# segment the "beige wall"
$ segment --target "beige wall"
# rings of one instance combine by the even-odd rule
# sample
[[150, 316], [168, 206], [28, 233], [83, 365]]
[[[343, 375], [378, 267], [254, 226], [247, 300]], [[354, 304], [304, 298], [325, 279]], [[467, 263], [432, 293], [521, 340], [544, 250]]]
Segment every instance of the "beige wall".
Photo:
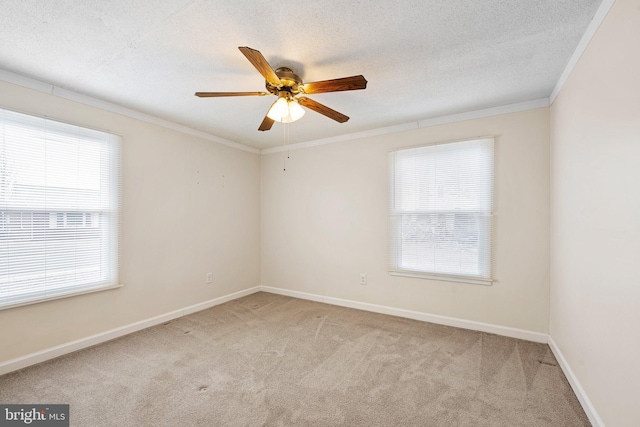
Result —
[[[262, 238], [262, 284], [292, 290], [487, 323], [544, 333], [548, 332], [549, 285], [549, 108], [533, 110], [379, 136], [291, 151], [286, 172], [283, 171], [283, 152], [262, 156], [261, 234]], [[387, 232], [388, 188], [387, 153], [390, 149], [485, 135], [496, 135], [496, 247], [495, 284], [486, 286], [389, 276], [387, 272]], [[359, 285], [359, 273], [368, 274], [368, 286]]]
[[[121, 278], [122, 288], [0, 311], [0, 362], [132, 323], [234, 292], [259, 285], [259, 180], [260, 156], [105, 111], [6, 83], [0, 83], [0, 106], [94, 128], [109, 130], [123, 136], [123, 213]], [[205, 284], [205, 272], [214, 272], [214, 285]]]
[[552, 186], [552, 259], [550, 334], [561, 350], [606, 426], [640, 426], [640, 268], [640, 131], [640, 2], [636, 0], [618, 0], [594, 37], [551, 108]]
[[[248, 288], [259, 284], [545, 333], [549, 331], [606, 426], [640, 426], [640, 329], [640, 271], [637, 267], [640, 244], [640, 6], [639, 0], [618, 0], [551, 107], [292, 151], [284, 173], [282, 152], [263, 157], [0, 81], [0, 106], [123, 134], [123, 234], [121, 277], [123, 288], [0, 311], [0, 362], [15, 358]], [[484, 135], [496, 136], [496, 283], [485, 286], [388, 276], [387, 270], [387, 152], [391, 149]], [[214, 285], [205, 285], [204, 274], [213, 271]], [[367, 286], [358, 285], [359, 273], [368, 274]]]
[[[283, 152], [260, 156], [0, 81], [0, 106], [123, 134], [123, 234], [121, 277], [123, 288], [0, 311], [0, 362], [15, 358], [248, 288], [258, 284], [550, 334], [606, 426], [640, 426], [640, 368], [640, 270], [637, 266], [640, 249], [640, 32], [640, 1], [618, 0], [551, 107], [292, 151], [283, 172]], [[387, 152], [392, 149], [485, 135], [496, 136], [496, 199], [495, 284], [486, 286], [389, 276], [387, 272]], [[213, 271], [214, 285], [205, 285], [204, 274]], [[360, 272], [369, 275], [366, 287], [358, 284]]]

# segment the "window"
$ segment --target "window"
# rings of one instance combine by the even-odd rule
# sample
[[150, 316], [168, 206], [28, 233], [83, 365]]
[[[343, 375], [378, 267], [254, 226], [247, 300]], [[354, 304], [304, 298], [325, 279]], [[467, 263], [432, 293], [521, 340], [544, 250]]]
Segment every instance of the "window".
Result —
[[2, 308], [118, 286], [119, 199], [120, 187], [120, 138], [110, 134], [0, 109], [0, 308]]
[[490, 284], [492, 275], [492, 244], [493, 166], [493, 137], [473, 140], [445, 143], [395, 151], [389, 154], [390, 166], [390, 274], [405, 275], [484, 284]]

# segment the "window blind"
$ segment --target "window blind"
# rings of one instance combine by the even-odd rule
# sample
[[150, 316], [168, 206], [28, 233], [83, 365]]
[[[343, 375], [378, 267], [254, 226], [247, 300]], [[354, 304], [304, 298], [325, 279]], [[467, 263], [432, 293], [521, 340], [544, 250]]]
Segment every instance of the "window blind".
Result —
[[389, 271], [396, 273], [441, 278], [474, 280], [481, 283], [490, 283], [492, 275], [492, 220], [493, 198], [493, 137], [473, 140], [445, 143], [395, 151], [389, 154], [390, 186], [390, 264]]
[[115, 135], [6, 110], [0, 110], [0, 307], [6, 307], [114, 286], [118, 284], [119, 225], [120, 211], [120, 138]]

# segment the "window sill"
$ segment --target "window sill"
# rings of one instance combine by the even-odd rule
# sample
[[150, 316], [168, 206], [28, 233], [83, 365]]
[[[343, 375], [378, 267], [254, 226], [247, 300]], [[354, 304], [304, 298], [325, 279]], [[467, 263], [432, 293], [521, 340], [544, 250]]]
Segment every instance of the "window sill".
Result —
[[100, 292], [113, 289], [121, 288], [124, 285], [120, 284], [94, 288], [61, 294], [48, 297], [23, 301], [12, 303], [5, 305], [0, 305], [0, 310], [4, 310], [23, 306], [41, 303], [60, 299], [82, 295], [91, 293]]
[[495, 280], [491, 279], [485, 279], [448, 275], [441, 275], [430, 273], [408, 271], [390, 270], [389, 274], [393, 276], [408, 277], [415, 278], [462, 283], [478, 285], [491, 286]]

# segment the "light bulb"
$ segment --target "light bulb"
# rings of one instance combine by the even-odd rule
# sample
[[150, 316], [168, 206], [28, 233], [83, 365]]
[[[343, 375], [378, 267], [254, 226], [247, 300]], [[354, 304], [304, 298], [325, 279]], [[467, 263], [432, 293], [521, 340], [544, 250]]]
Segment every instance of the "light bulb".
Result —
[[272, 106], [266, 116], [274, 120], [280, 122], [284, 122], [285, 117], [289, 115], [289, 110], [287, 101], [284, 97], [280, 97]]
[[298, 102], [294, 100], [288, 100], [284, 97], [280, 97], [271, 107], [266, 116], [273, 120], [284, 123], [289, 123], [300, 119], [305, 113], [304, 109], [300, 106]]

